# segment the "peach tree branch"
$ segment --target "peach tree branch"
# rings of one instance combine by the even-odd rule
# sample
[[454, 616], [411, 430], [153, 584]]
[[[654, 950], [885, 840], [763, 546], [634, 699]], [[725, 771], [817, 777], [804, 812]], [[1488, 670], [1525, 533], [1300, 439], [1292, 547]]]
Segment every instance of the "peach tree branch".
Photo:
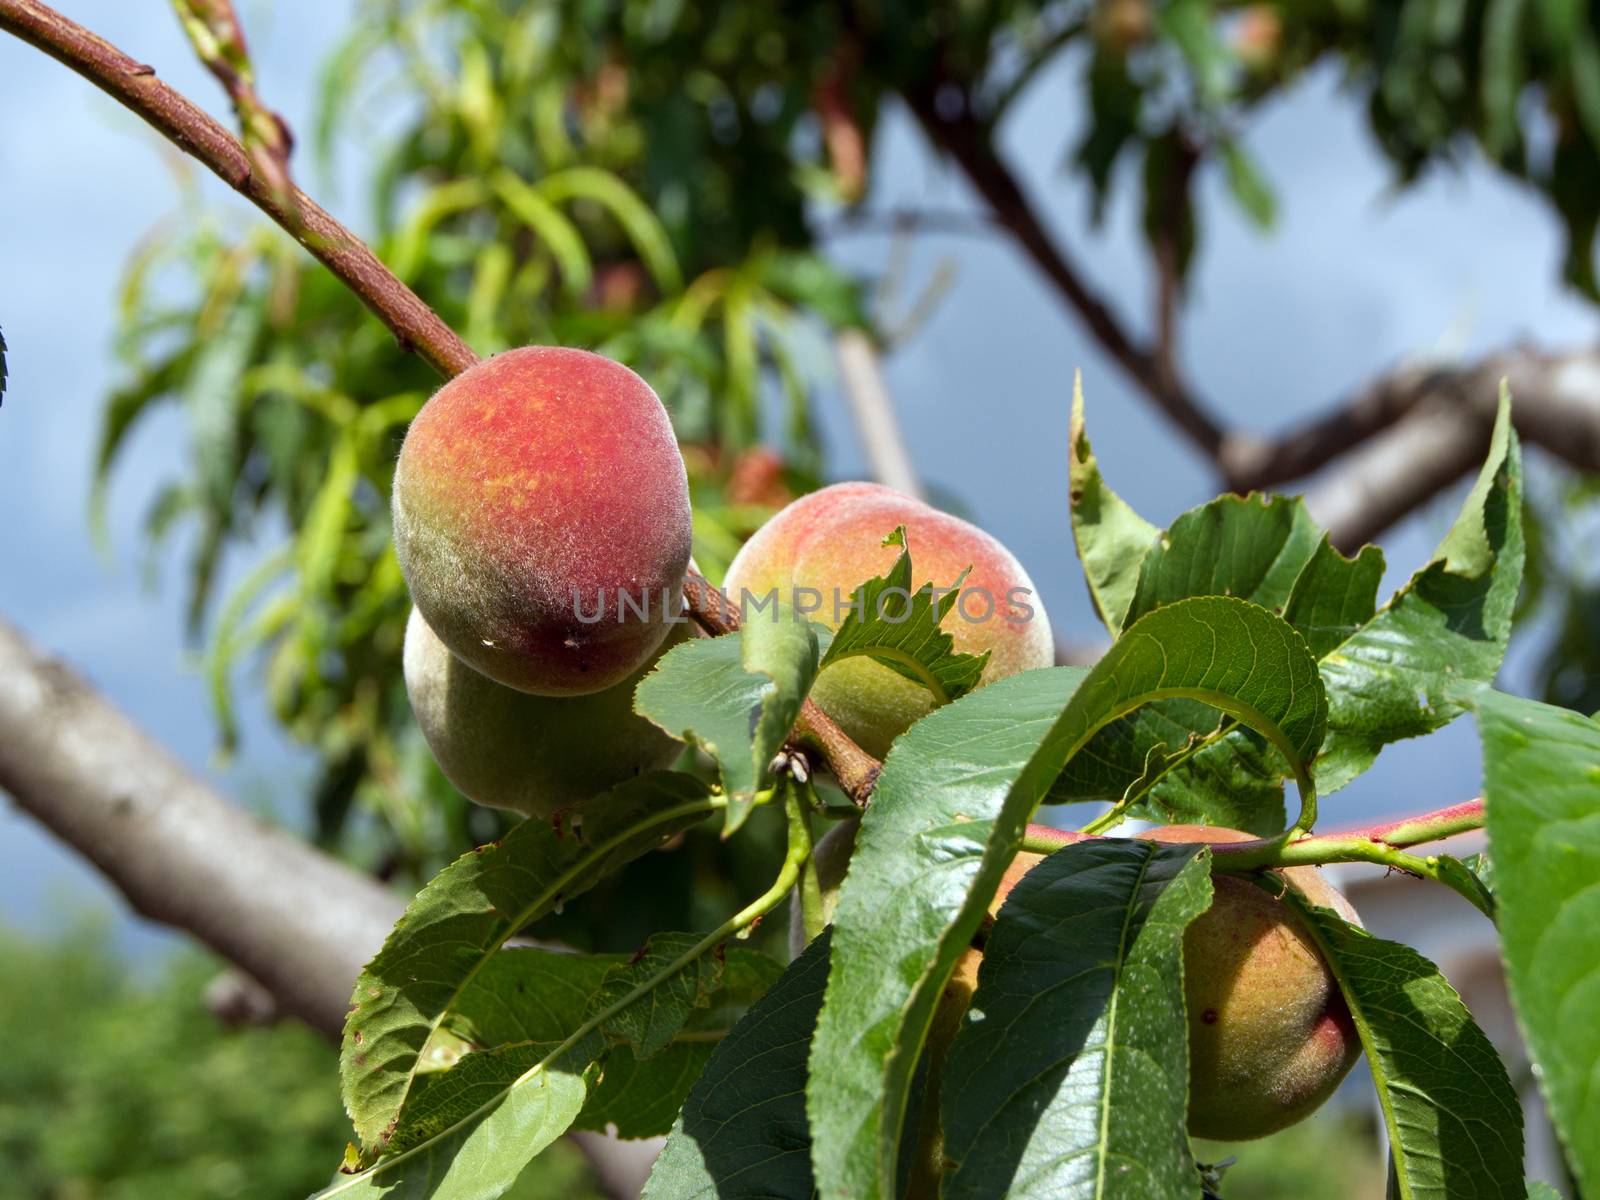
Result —
[[352, 290], [391, 331], [404, 349], [418, 353], [445, 376], [454, 375], [476, 361], [476, 355], [454, 331], [379, 261], [369, 248], [304, 193], [290, 184], [286, 199], [252, 165], [251, 156], [228, 130], [180, 93], [157, 79], [154, 67], [143, 64], [38, 0], [0, 0], [0, 28], [50, 55], [114, 98], [256, 205]]

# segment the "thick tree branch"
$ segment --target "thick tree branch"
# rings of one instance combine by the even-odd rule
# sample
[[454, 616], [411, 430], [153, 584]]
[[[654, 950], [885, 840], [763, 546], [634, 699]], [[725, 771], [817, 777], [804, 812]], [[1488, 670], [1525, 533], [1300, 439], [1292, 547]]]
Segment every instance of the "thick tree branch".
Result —
[[[1348, 551], [1371, 539], [1476, 467], [1486, 453], [1502, 378], [1511, 389], [1515, 427], [1526, 442], [1539, 447], [1580, 470], [1600, 471], [1600, 349], [1553, 353], [1525, 347], [1494, 355], [1467, 366], [1396, 372], [1392, 388], [1381, 380], [1363, 395], [1379, 409], [1386, 403], [1404, 404], [1405, 416], [1363, 444], [1334, 474], [1309, 492], [1306, 499], [1314, 516], [1330, 530], [1335, 544]], [[1356, 423], [1375, 420], [1370, 408]], [[1324, 427], [1337, 430], [1338, 422], [1330, 419]], [[1335, 441], [1347, 435], [1329, 433]]]
[[[193, 935], [265, 988], [275, 1012], [295, 1017], [336, 1040], [341, 1035], [355, 978], [386, 937], [405, 906], [400, 897], [303, 841], [249, 816], [192, 774], [70, 669], [38, 652], [12, 627], [0, 620], [0, 790], [96, 866], [138, 913]], [[638, 1197], [661, 1140], [626, 1142], [584, 1132], [574, 1135], [609, 1195], [619, 1200]], [[259, 1005], [255, 989], [231, 980], [226, 987]]]
[[342, 1028], [354, 980], [403, 910], [402, 901], [374, 881], [231, 805], [187, 770], [68, 668], [36, 652], [15, 629], [0, 621], [0, 789], [94, 864], [142, 915], [191, 933], [264, 985], [285, 1012], [336, 1036]]
[[444, 375], [454, 375], [477, 360], [465, 342], [377, 259], [369, 249], [299, 189], [292, 189], [293, 205], [283, 205], [271, 182], [252, 169], [250, 158], [237, 139], [213, 118], [155, 76], [155, 68], [135, 60], [86, 29], [35, 0], [0, 0], [0, 27], [49, 54], [125, 105], [266, 213], [359, 296], [407, 350], [417, 352]]

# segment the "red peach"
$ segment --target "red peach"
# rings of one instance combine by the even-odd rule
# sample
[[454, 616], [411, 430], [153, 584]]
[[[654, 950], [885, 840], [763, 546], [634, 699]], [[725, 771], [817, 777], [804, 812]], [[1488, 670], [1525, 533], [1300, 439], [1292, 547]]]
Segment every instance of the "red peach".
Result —
[[[774, 588], [785, 606], [803, 607], [820, 594], [820, 605], [809, 616], [833, 629], [845, 618], [856, 587], [890, 570], [901, 550], [882, 541], [900, 525], [906, 526], [916, 588], [928, 582], [947, 591], [970, 566], [956, 606], [941, 623], [960, 653], [991, 652], [981, 683], [1054, 663], [1054, 648], [1049, 621], [1025, 570], [1001, 543], [977, 527], [887, 487], [868, 483], [845, 483], [823, 488], [788, 505], [756, 532], [730, 564], [725, 586], [734, 605], [748, 595], [754, 604]], [[830, 665], [817, 679], [810, 695], [861, 747], [881, 758], [895, 738], [934, 706], [930, 692], [879, 663], [858, 657]], [[749, 608], [749, 619], [771, 619]]]
[[[1213, 874], [1213, 905], [1187, 928], [1185, 939], [1185, 990], [1190, 1032], [1189, 1132], [1195, 1136], [1230, 1141], [1257, 1138], [1299, 1122], [1325, 1103], [1361, 1053], [1359, 1039], [1338, 983], [1293, 908], [1258, 885], [1239, 877]], [[1360, 921], [1350, 903], [1313, 867], [1294, 867], [1271, 872], [1283, 886], [1292, 887], [1314, 905], [1331, 908], [1353, 924]], [[1251, 834], [1220, 827], [1180, 825], [1153, 828], [1137, 836], [1165, 843], [1220, 843], [1252, 840]]]
[[635, 672], [661, 643], [688, 564], [691, 534], [686, 473], [667, 414], [652, 389], [628, 368], [596, 354], [565, 348], [527, 347], [486, 359], [444, 385], [423, 407], [409, 429], [396, 468], [393, 497], [395, 547], [414, 601], [430, 625], [457, 656], [488, 677], [521, 691], [550, 696], [585, 694], [608, 688]]

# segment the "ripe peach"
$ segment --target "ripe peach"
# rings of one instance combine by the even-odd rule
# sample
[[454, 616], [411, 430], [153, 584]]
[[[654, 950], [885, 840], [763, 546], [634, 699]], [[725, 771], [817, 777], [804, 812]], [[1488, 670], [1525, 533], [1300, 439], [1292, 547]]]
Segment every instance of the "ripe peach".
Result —
[[[889, 571], [901, 550], [881, 543], [897, 526], [906, 525], [916, 588], [930, 581], [940, 590], [952, 587], [963, 570], [971, 567], [957, 605], [941, 624], [959, 652], [992, 652], [981, 682], [1054, 663], [1051, 627], [1027, 573], [1004, 546], [978, 528], [886, 487], [867, 483], [843, 483], [824, 488], [785, 507], [750, 539], [731, 563], [724, 586], [735, 605], [748, 596], [754, 604], [775, 588], [783, 604], [799, 609], [815, 603], [812, 618], [834, 629], [846, 618], [856, 587]], [[881, 758], [895, 738], [934, 706], [929, 691], [868, 658], [855, 658], [830, 665], [817, 679], [810, 695], [861, 747]], [[896, 616], [901, 598], [889, 597], [885, 611]], [[746, 619], [771, 619], [771, 615], [746, 608]]]
[[[1360, 1044], [1348, 1009], [1333, 975], [1294, 910], [1266, 890], [1242, 878], [1214, 874], [1212, 907], [1189, 926], [1185, 938], [1185, 989], [1190, 1031], [1189, 1133], [1222, 1141], [1259, 1138], [1302, 1120], [1326, 1101], [1360, 1054]], [[1349, 921], [1360, 924], [1352, 905], [1313, 867], [1295, 867], [1273, 873], [1315, 905], [1332, 908]], [[1249, 834], [1227, 828], [1181, 825], [1154, 828], [1138, 836], [1157, 841], [1219, 843], [1252, 840]]]
[[668, 626], [668, 597], [676, 605], [690, 552], [690, 513], [685, 469], [666, 412], [650, 387], [628, 368], [596, 354], [564, 348], [526, 347], [485, 359], [446, 384], [423, 406], [406, 435], [394, 477], [393, 516], [396, 550], [415, 604], [446, 645], [466, 663], [507, 687], [546, 696], [588, 694], [611, 687], [634, 673], [662, 641]]
[[[527, 694], [497, 683], [456, 658], [427, 624], [419, 609], [413, 608], [406, 630], [403, 661], [407, 691], [421, 731], [441, 769], [459, 791], [476, 802], [541, 817], [605, 791], [639, 773], [669, 764], [682, 746], [632, 710], [634, 689], [654, 663], [654, 658], [616, 685], [588, 696], [546, 697]], [[673, 624], [660, 654], [687, 636], [687, 624]]]

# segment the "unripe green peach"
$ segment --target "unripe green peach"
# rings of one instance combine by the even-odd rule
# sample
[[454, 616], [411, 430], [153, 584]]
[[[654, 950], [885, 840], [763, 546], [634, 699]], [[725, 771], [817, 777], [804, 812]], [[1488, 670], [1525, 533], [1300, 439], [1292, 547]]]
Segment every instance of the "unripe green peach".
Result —
[[[798, 609], [816, 603], [810, 618], [835, 629], [847, 615], [855, 588], [890, 569], [901, 550], [881, 543], [897, 526], [906, 525], [916, 588], [931, 581], [937, 589], [949, 590], [969, 566], [957, 605], [941, 623], [960, 653], [991, 652], [982, 683], [1053, 663], [1054, 649], [1049, 622], [1026, 571], [1003, 545], [976, 527], [884, 486], [847, 482], [824, 488], [783, 508], [750, 539], [731, 563], [724, 586], [736, 606], [746, 596], [757, 602], [775, 588], [783, 604]], [[855, 658], [830, 665], [816, 680], [810, 695], [866, 751], [882, 758], [893, 739], [933, 708], [933, 698], [924, 688], [869, 658]], [[897, 616], [900, 597], [886, 601], [886, 613]], [[749, 607], [746, 619], [771, 619]]]
[[393, 519], [397, 554], [414, 602], [445, 644], [467, 664], [508, 687], [547, 696], [590, 694], [614, 686], [638, 670], [665, 637], [688, 563], [691, 531], [686, 473], [667, 414], [652, 389], [628, 368], [598, 355], [570, 348], [528, 347], [487, 358], [447, 383], [423, 406], [406, 435], [394, 476]]
[[[407, 624], [403, 656], [404, 676], [413, 711], [427, 743], [444, 774], [460, 792], [476, 802], [533, 816], [546, 816], [598, 794], [642, 772], [669, 764], [682, 746], [632, 710], [635, 686], [654, 664], [653, 659], [618, 684], [597, 693], [571, 697], [540, 697], [505, 687], [460, 661], [441, 641], [415, 607]], [[687, 636], [687, 624], [673, 625], [660, 654]]]
[[[1189, 1133], [1228, 1142], [1261, 1137], [1303, 1120], [1326, 1101], [1360, 1055], [1360, 1042], [1338, 984], [1296, 912], [1270, 892], [1243, 878], [1214, 874], [1212, 906], [1187, 928], [1184, 945], [1185, 989], [1190, 1035]], [[1315, 905], [1333, 909], [1350, 922], [1360, 924], [1352, 905], [1313, 867], [1295, 867], [1272, 873]], [[1156, 841], [1220, 843], [1252, 840], [1249, 834], [1227, 828], [1181, 825], [1154, 828], [1138, 836]]]

